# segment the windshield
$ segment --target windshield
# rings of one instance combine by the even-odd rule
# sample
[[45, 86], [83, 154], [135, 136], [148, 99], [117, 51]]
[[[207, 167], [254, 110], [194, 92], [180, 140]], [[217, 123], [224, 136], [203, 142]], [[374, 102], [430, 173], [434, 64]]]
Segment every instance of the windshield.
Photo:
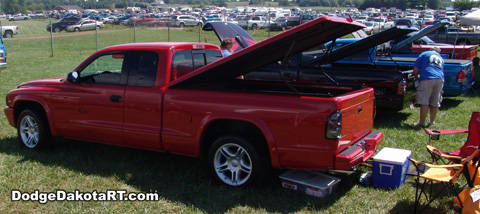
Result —
[[373, 26], [373, 23], [369, 22], [368, 22], [363, 23], [367, 26]]

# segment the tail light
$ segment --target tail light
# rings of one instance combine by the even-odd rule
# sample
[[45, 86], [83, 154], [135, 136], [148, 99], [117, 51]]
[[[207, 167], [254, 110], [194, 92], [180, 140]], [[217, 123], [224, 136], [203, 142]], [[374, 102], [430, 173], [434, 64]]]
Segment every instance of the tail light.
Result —
[[407, 83], [404, 77], [398, 84], [397, 87], [397, 94], [404, 94], [406, 91], [407, 85]]
[[460, 83], [464, 82], [465, 78], [465, 70], [462, 70], [457, 76], [457, 82]]
[[341, 111], [337, 111], [330, 115], [327, 121], [326, 132], [326, 138], [329, 139], [333, 140], [337, 140], [341, 138], [342, 126], [342, 116]]
[[0, 63], [4, 63], [5, 61], [5, 54], [3, 50], [0, 50]]

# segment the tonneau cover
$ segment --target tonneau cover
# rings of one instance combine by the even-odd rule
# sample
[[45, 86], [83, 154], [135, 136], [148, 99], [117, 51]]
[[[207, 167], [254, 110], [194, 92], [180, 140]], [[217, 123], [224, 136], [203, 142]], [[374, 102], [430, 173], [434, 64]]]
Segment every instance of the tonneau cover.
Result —
[[392, 51], [396, 51], [402, 47], [417, 40], [426, 35], [440, 28], [445, 26], [446, 25], [450, 22], [442, 21], [436, 24], [425, 28], [419, 31], [415, 34], [408, 38], [402, 41], [397, 43], [392, 49]]
[[179, 87], [215, 81], [220, 81], [231, 80], [262, 66], [281, 60], [289, 54], [291, 55], [299, 53], [319, 45], [331, 40], [345, 35], [365, 27], [364, 25], [356, 22], [350, 22], [343, 18], [331, 17], [324, 16], [293, 28], [235, 53], [229, 56], [207, 65], [192, 72], [170, 83], [170, 87]]
[[242, 28], [236, 24], [229, 22], [209, 22], [204, 25], [203, 30], [206, 31], [214, 31], [219, 40], [222, 41], [226, 38], [231, 38], [234, 43], [232, 49], [234, 53], [239, 51], [245, 48], [257, 43], [255, 39], [247, 32]]
[[343, 46], [339, 48], [310, 63], [330, 63], [344, 58], [360, 52], [375, 46], [382, 44], [400, 36], [405, 35], [416, 30], [416, 28], [402, 28], [394, 27], [387, 30], [380, 32], [359, 40]]

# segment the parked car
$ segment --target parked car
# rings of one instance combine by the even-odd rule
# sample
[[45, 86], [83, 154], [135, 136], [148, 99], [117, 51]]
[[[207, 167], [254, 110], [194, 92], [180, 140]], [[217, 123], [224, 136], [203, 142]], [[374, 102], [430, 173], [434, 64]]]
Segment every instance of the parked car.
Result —
[[427, 36], [436, 42], [452, 44], [464, 44], [468, 45], [473, 44], [480, 44], [480, 32], [472, 32], [464, 31], [460, 28], [454, 27], [447, 25], [443, 26], [443, 27], [436, 30], [428, 34]]
[[3, 39], [1, 35], [0, 36], [0, 72], [3, 69], [7, 67], [7, 53], [5, 45], [3, 41]]
[[436, 46], [440, 48], [442, 57], [448, 59], [463, 59], [472, 60], [477, 56], [477, 52], [478, 45], [455, 45], [444, 43], [439, 43], [435, 42], [426, 36], [431, 32], [443, 27], [449, 23], [447, 22], [440, 22], [436, 24], [408, 34], [397, 38], [394, 45], [391, 50], [391, 56], [418, 57], [420, 53], [429, 50], [433, 47]]
[[380, 32], [381, 30], [381, 28], [378, 22], [368, 21], [367, 21], [362, 24], [365, 24], [366, 28], [364, 28], [364, 30], [366, 33], [371, 35], [371, 34]]
[[12, 16], [7, 20], [12, 21], [25, 20], [29, 20], [30, 18], [29, 16], [25, 15], [15, 15], [13, 16]]
[[[246, 29], [250, 29], [255, 30], [259, 28], [263, 28], [268, 27], [268, 22], [269, 22], [265, 16], [248, 16], [238, 21], [238, 25], [243, 28]], [[270, 22], [272, 22], [271, 20]]]
[[184, 28], [182, 27], [197, 26], [203, 26], [203, 24], [202, 20], [190, 15], [174, 15], [176, 16], [172, 16], [168, 23], [169, 26], [172, 27], [179, 27]]
[[74, 25], [67, 26], [65, 30], [69, 32], [76, 32], [90, 30], [99, 30], [102, 28], [104, 28], [104, 26], [103, 22], [94, 20], [87, 19], [89, 20], [85, 20], [81, 21]]
[[[378, 47], [384, 45], [381, 41], [386, 39], [391, 40], [409, 33], [416, 28], [411, 29], [401, 28], [400, 34], [393, 31], [396, 27], [390, 29], [362, 39], [338, 39], [335, 43], [339, 48], [331, 54], [329, 59], [338, 58], [333, 65], [345, 67], [350, 66], [353, 68], [367, 67], [394, 68], [407, 68], [412, 69], [417, 57], [395, 57], [382, 52], [378, 51]], [[444, 91], [444, 96], [459, 96], [468, 92], [472, 84], [474, 71], [473, 70], [473, 64], [471, 60], [451, 59], [445, 59], [444, 70], [444, 77], [445, 79], [443, 91]]]
[[13, 35], [17, 35], [19, 33], [19, 29], [17, 25], [1, 25], [0, 27], [2, 32], [1, 35], [3, 35], [4, 38], [13, 38]]
[[147, 23], [156, 19], [156, 17], [154, 15], [150, 14], [140, 14], [135, 17], [131, 19], [129, 19], [129, 21], [128, 25], [133, 26], [134, 24], [138, 26], [143, 25], [147, 25]]
[[419, 23], [413, 18], [398, 18], [400, 19], [396, 19], [395, 22], [394, 26], [402, 26], [410, 28], [410, 27], [414, 27], [418, 29], [421, 29], [421, 27]]
[[162, 26], [167, 26], [167, 25], [169, 22], [171, 18], [172, 17], [166, 16], [158, 18], [157, 18], [153, 20], [148, 22], [147, 25], [153, 27], [151, 26], [155, 27]]
[[52, 31], [56, 33], [58, 33], [64, 30], [65, 30], [66, 27], [70, 25], [73, 25], [80, 21], [81, 19], [80, 17], [72, 16], [68, 16], [70, 17], [65, 17], [54, 23], [46, 25], [46, 29], [48, 32]]
[[286, 30], [299, 25], [302, 23], [300, 23], [300, 19], [297, 15], [297, 17], [289, 16], [285, 16], [287, 17], [280, 17], [275, 20], [276, 25], [281, 26], [279, 27], [283, 30]]
[[103, 18], [102, 22], [105, 24], [112, 24], [114, 23], [119, 19], [115, 16], [108, 16], [110, 17]]

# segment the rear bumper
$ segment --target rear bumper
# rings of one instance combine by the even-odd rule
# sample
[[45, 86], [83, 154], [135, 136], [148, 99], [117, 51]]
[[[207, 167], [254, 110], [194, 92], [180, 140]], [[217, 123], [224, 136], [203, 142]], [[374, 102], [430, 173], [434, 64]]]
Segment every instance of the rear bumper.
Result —
[[338, 154], [335, 159], [335, 170], [349, 170], [360, 163], [366, 162], [370, 158], [372, 157], [375, 152], [377, 147], [383, 139], [383, 132], [379, 131], [372, 131], [370, 134], [358, 141], [354, 144]]

